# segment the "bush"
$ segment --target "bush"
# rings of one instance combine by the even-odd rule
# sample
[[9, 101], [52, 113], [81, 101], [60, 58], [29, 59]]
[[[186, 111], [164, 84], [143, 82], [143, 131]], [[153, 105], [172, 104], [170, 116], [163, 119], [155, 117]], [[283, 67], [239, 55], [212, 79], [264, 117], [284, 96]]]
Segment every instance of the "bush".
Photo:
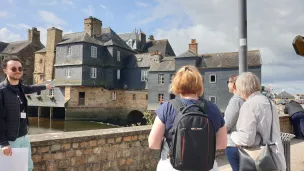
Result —
[[156, 115], [154, 112], [150, 111], [146, 111], [145, 113], [144, 111], [144, 117], [146, 120], [146, 124], [148, 125], [152, 125], [154, 122]]

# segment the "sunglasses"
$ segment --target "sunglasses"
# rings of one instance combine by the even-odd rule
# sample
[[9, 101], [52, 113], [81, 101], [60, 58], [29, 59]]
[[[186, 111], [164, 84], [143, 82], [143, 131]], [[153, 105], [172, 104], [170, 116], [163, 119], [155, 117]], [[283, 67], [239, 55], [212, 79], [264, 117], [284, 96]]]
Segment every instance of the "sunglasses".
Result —
[[16, 72], [18, 70], [20, 72], [24, 71], [23, 70], [23, 68], [21, 67], [16, 68], [18, 67], [12, 67], [11, 70], [12, 72]]
[[227, 81], [227, 84], [232, 83], [234, 82], [232, 81]]

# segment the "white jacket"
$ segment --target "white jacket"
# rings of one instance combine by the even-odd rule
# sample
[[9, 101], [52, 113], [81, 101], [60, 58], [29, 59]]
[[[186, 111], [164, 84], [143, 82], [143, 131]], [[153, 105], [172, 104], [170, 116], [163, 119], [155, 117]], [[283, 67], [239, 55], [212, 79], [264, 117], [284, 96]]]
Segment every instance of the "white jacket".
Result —
[[[231, 134], [231, 138], [235, 144], [245, 146], [258, 146], [263, 139], [263, 144], [270, 143], [270, 133], [272, 117], [271, 109], [269, 101], [266, 97], [259, 92], [255, 92], [250, 96], [242, 106], [240, 110], [239, 116], [236, 127], [236, 131]], [[279, 116], [277, 110], [273, 104], [271, 104], [273, 109], [273, 126], [272, 137], [273, 135], [272, 142], [277, 142], [277, 145], [274, 158], [277, 165], [282, 171], [286, 171], [286, 164], [284, 155], [284, 151], [281, 139], [280, 132], [280, 127]]]

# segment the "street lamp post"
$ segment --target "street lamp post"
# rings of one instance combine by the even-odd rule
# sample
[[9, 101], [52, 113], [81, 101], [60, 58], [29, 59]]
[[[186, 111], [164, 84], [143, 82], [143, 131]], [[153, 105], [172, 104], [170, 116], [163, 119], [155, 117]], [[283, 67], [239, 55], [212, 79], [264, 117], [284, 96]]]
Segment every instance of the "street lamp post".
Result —
[[239, 4], [239, 43], [239, 74], [243, 73], [248, 71], [248, 65], [247, 58], [248, 54], [247, 49], [247, 11], [247, 1], [245, 0], [238, 0]]

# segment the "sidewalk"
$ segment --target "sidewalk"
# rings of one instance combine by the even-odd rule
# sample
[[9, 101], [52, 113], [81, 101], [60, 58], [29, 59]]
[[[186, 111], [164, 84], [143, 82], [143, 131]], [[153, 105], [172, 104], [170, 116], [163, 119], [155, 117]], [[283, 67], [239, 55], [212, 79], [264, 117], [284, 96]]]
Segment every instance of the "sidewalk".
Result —
[[[304, 140], [292, 139], [291, 144], [291, 170], [294, 171], [304, 171]], [[219, 166], [219, 170], [222, 171], [232, 171], [232, 170], [226, 158], [226, 156], [221, 156], [216, 158], [217, 161]]]

